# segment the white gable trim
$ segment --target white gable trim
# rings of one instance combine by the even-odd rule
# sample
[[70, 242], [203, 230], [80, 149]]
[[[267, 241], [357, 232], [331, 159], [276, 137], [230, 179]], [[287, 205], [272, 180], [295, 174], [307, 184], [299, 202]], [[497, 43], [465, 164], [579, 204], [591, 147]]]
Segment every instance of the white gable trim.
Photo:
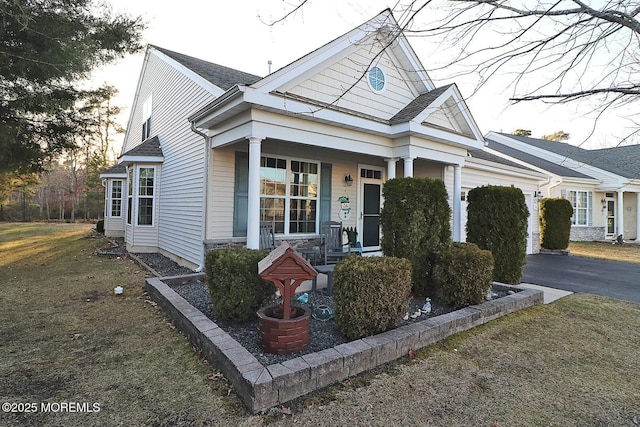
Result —
[[427, 120], [427, 118], [443, 106], [447, 100], [452, 99], [462, 115], [464, 120], [471, 130], [476, 139], [484, 143], [484, 139], [463, 98], [455, 84], [448, 88], [439, 96], [434, 101], [412, 120], [412, 122], [422, 123]]

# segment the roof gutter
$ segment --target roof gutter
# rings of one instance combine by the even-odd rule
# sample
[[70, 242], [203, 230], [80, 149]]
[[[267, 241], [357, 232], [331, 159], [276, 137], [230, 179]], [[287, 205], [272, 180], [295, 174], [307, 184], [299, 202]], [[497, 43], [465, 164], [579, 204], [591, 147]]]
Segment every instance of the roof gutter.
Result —
[[200, 121], [221, 106], [231, 101], [241, 94], [245, 92], [245, 86], [241, 86], [236, 84], [236, 85], [229, 89], [210, 103], [196, 112], [187, 119], [192, 123], [192, 131], [195, 126], [195, 122]]

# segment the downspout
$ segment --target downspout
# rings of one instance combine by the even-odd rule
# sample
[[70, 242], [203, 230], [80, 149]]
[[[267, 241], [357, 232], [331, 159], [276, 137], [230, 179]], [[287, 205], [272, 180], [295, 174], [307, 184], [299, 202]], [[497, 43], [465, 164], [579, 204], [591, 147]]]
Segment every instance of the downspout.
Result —
[[203, 137], [205, 144], [205, 148], [204, 153], [205, 157], [204, 176], [203, 212], [203, 234], [202, 238], [203, 248], [203, 255], [201, 260], [201, 264], [197, 267], [196, 272], [202, 272], [205, 268], [205, 256], [206, 252], [204, 248], [208, 225], [208, 181], [209, 159], [209, 139], [208, 135], [198, 130], [195, 126], [194, 121], [191, 121], [191, 130], [195, 133]]

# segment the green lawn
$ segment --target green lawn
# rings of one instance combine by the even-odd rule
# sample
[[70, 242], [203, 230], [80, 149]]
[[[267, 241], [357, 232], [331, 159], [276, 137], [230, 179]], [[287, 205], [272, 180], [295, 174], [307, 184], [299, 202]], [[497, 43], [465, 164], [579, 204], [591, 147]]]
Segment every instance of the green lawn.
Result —
[[[0, 224], [0, 401], [14, 404], [37, 403], [38, 413], [0, 413], [0, 426], [146, 426], [327, 425], [354, 425], [511, 426], [515, 425], [566, 426], [632, 426], [640, 424], [640, 305], [589, 295], [573, 295], [549, 305], [534, 307], [460, 334], [417, 353], [416, 357], [360, 376], [261, 415], [248, 414], [225, 380], [219, 377], [143, 293], [145, 273], [129, 260], [96, 256], [93, 251], [104, 243], [100, 238], [88, 237], [91, 226], [68, 224]], [[99, 403], [99, 413], [41, 412], [42, 404], [60, 404], [64, 402]], [[113, 287], [124, 286], [124, 296], [114, 296]]]

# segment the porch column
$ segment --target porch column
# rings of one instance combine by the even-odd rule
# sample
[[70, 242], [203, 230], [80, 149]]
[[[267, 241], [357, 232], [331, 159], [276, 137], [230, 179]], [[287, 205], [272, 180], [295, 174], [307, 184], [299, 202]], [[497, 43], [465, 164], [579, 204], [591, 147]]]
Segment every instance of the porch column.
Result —
[[453, 190], [453, 241], [457, 242], [461, 241], [461, 173], [461, 165], [454, 165]]
[[247, 248], [252, 249], [259, 249], [259, 233], [260, 211], [260, 172], [261, 144], [262, 138], [254, 137], [249, 137], [249, 166], [248, 189], [247, 235]]
[[398, 159], [396, 158], [386, 158], [385, 160], [387, 163], [387, 180], [388, 180], [396, 178], [396, 163]]
[[624, 235], [624, 208], [623, 199], [624, 191], [617, 191], [617, 208], [618, 212], [616, 213], [617, 227], [617, 235], [623, 235], [623, 237], [628, 237]]
[[412, 157], [406, 157], [402, 160], [404, 160], [404, 177], [413, 177], [413, 164], [414, 158]]

